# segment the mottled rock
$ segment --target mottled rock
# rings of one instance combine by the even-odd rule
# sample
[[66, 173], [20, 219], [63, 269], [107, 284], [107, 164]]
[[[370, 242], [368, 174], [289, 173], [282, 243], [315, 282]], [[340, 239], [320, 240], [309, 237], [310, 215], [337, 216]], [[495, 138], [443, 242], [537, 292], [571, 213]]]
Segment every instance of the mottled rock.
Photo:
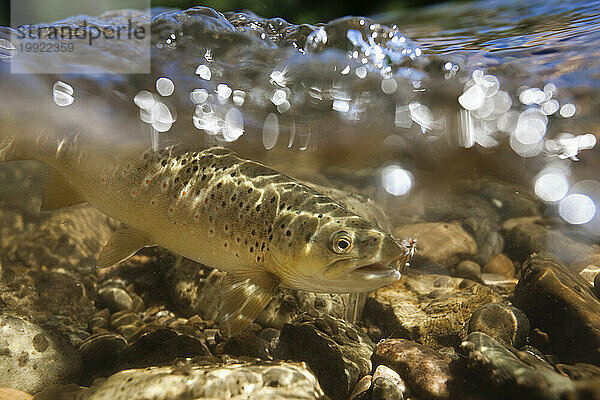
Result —
[[481, 332], [472, 332], [461, 346], [462, 350], [468, 358], [468, 364], [481, 378], [501, 391], [503, 397], [529, 399], [559, 400], [564, 394], [574, 390], [574, 383], [567, 378], [547, 368], [537, 368], [521, 360], [504, 344]]
[[524, 345], [530, 330], [530, 324], [525, 314], [520, 310], [514, 307], [508, 305], [497, 303], [491, 303], [479, 307], [473, 314], [469, 322], [468, 333], [478, 331], [483, 332], [496, 339], [502, 340], [507, 343], [516, 347], [520, 347]]
[[315, 377], [303, 363], [279, 362], [243, 362], [231, 360], [217, 364], [189, 364], [120, 371], [104, 380], [98, 380], [87, 390], [79, 392], [76, 400], [182, 400], [194, 398], [199, 399], [295, 399], [313, 399], [322, 397], [323, 393]]
[[334, 399], [347, 399], [359, 378], [371, 372], [371, 363], [370, 359], [374, 346], [366, 334], [342, 320], [332, 317], [313, 317], [306, 315], [291, 323], [284, 325], [280, 335], [279, 342], [274, 350], [274, 357], [278, 359], [287, 359], [297, 361], [305, 361], [315, 373], [327, 395]]
[[502, 301], [501, 297], [490, 289], [473, 281], [441, 275], [429, 274], [420, 274], [415, 271], [409, 270], [399, 282], [380, 289], [374, 293], [368, 298], [363, 315], [381, 329], [385, 337], [398, 337], [407, 338], [434, 348], [449, 346], [457, 346], [466, 333], [464, 327], [474, 311], [483, 304]]
[[388, 339], [380, 342], [373, 353], [372, 360], [374, 365], [384, 365], [396, 371], [399, 375], [408, 385], [413, 393], [417, 398], [442, 400], [443, 399], [468, 398], [473, 392], [473, 388], [464, 374], [465, 367], [460, 363], [426, 346], [405, 339]]
[[16, 317], [0, 315], [0, 386], [5, 386], [35, 394], [50, 384], [62, 382], [69, 379], [73, 379], [80, 373], [82, 366], [81, 358], [76, 349], [72, 347], [66, 342], [51, 336], [40, 327]]
[[33, 268], [43, 265], [49, 268], [63, 268], [67, 270], [84, 270], [90, 273], [95, 271], [95, 260], [113, 230], [114, 224], [111, 220], [92, 207], [83, 206], [70, 209], [54, 211], [44, 216], [35, 227], [11, 238], [6, 250], [8, 262], [18, 262]]
[[480, 281], [481, 277], [481, 269], [480, 265], [473, 261], [469, 260], [463, 260], [457, 265], [453, 271], [453, 275], [457, 277], [462, 278], [468, 279], [476, 281]]
[[547, 253], [557, 258], [567, 264], [572, 263], [589, 255], [599, 252], [598, 246], [590, 246], [576, 241], [557, 230], [544, 225], [540, 223], [518, 223], [512, 227], [512, 229], [506, 233], [506, 239], [505, 252], [510, 258], [520, 262], [526, 259], [534, 253], [540, 254]]
[[531, 258], [523, 265], [520, 279], [514, 294], [514, 304], [525, 312], [533, 325], [548, 333], [551, 339], [553, 352], [567, 362], [583, 362], [600, 363], [600, 302], [595, 296], [590, 286], [582, 277], [566, 268], [557, 260], [535, 256]]
[[515, 268], [512, 262], [504, 253], [499, 253], [492, 256], [482, 270], [483, 273], [502, 275], [508, 278], [512, 278], [515, 274]]
[[378, 365], [374, 373], [372, 379], [372, 391], [371, 400], [402, 400], [407, 390], [406, 384], [405, 383], [397, 372], [390, 368], [384, 365]]
[[477, 245], [474, 239], [457, 223], [421, 223], [401, 226], [395, 230], [395, 235], [400, 238], [416, 238], [418, 251], [416, 253], [412, 264], [417, 268], [429, 268], [427, 267], [446, 269], [460, 261], [467, 256], [473, 256], [477, 251]]

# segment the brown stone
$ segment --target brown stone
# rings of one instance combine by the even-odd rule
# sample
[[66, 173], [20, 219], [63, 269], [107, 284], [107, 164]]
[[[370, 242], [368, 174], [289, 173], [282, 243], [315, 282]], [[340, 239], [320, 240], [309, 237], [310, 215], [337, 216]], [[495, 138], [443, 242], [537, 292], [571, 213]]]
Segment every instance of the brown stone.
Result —
[[385, 337], [403, 337], [437, 349], [448, 346], [457, 346], [467, 333], [464, 327], [475, 310], [483, 304], [501, 302], [502, 297], [487, 287], [470, 280], [434, 274], [422, 274], [410, 269], [399, 282], [382, 288], [370, 295], [365, 306], [365, 316], [381, 329]]
[[413, 238], [417, 239], [417, 251], [414, 258], [413, 264], [417, 269], [421, 266], [428, 266], [432, 265], [437, 268], [441, 268], [445, 269], [459, 262], [467, 256], [473, 256], [477, 251], [477, 245], [474, 239], [457, 223], [420, 223], [401, 226], [395, 230], [396, 236], [400, 238]]
[[487, 263], [484, 267], [482, 271], [484, 273], [496, 274], [504, 276], [508, 278], [512, 278], [515, 273], [515, 269], [513, 264], [511, 260], [503, 253], [498, 253], [493, 256], [489, 259]]
[[591, 287], [582, 277], [568, 269], [555, 259], [535, 256], [528, 260], [522, 267], [521, 279], [515, 289], [514, 304], [526, 313], [532, 324], [547, 333], [550, 337], [554, 353], [560, 357], [564, 362], [588, 362], [596, 364], [600, 363], [600, 302], [594, 294]]
[[463, 373], [465, 366], [430, 348], [408, 340], [400, 339], [388, 339], [382, 341], [378, 344], [372, 357], [373, 365], [384, 365], [396, 371], [402, 379], [406, 381], [413, 393], [420, 399], [441, 400], [463, 398], [468, 397], [467, 393], [472, 392], [472, 387]]

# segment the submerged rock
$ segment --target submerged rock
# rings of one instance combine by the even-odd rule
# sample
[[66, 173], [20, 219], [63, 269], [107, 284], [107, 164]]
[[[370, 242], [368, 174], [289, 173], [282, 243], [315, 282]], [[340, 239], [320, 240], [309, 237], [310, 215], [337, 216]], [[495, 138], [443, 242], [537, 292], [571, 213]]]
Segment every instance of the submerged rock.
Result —
[[418, 250], [415, 255], [413, 265], [417, 268], [425, 268], [446, 269], [460, 261], [467, 256], [473, 256], [477, 251], [477, 245], [474, 239], [457, 223], [440, 223], [421, 223], [401, 226], [395, 229], [395, 235], [400, 238], [415, 238], [418, 240], [417, 245]]
[[540, 328], [550, 336], [553, 352], [567, 362], [583, 362], [600, 363], [600, 302], [594, 294], [591, 287], [582, 277], [568, 269], [555, 259], [539, 257], [531, 257], [523, 266], [520, 280], [514, 292], [514, 304], [525, 312], [529, 318], [533, 326]]
[[547, 253], [568, 264], [584, 258], [591, 254], [599, 252], [598, 246], [590, 246], [576, 241], [560, 232], [542, 224], [542, 220], [538, 220], [531, 222], [519, 222], [515, 224], [511, 224], [509, 220], [505, 222], [505, 227], [513, 227], [506, 232], [506, 243], [505, 250], [508, 256], [517, 261], [523, 261], [533, 254]]
[[55, 338], [38, 326], [19, 318], [10, 316], [0, 315], [0, 386], [5, 386], [35, 394], [49, 385], [75, 379], [80, 374], [82, 367], [82, 361], [77, 350], [64, 341]]
[[453, 271], [453, 276], [472, 280], [477, 281], [481, 281], [481, 269], [480, 265], [473, 261], [469, 260], [463, 260], [455, 267]]
[[414, 271], [408, 271], [399, 282], [380, 289], [371, 295], [367, 300], [365, 308], [365, 317], [381, 329], [384, 337], [400, 337], [409, 339], [434, 348], [449, 346], [457, 346], [466, 334], [464, 327], [475, 310], [483, 304], [501, 302], [502, 298], [490, 289], [473, 281], [441, 275], [429, 274], [419, 274]]
[[306, 315], [291, 324], [284, 325], [279, 338], [279, 342], [274, 350], [275, 358], [307, 362], [318, 378], [326, 394], [333, 399], [347, 399], [359, 378], [371, 372], [371, 363], [370, 359], [374, 346], [368, 336], [341, 319], [325, 316], [316, 318]]
[[396, 371], [407, 384], [416, 396], [423, 399], [447, 400], [459, 398], [473, 398], [474, 389], [464, 374], [465, 368], [461, 363], [426, 346], [405, 339], [388, 339], [380, 342], [373, 353], [372, 360], [374, 365], [384, 365]]
[[249, 362], [233, 360], [217, 363], [213, 360], [198, 364], [188, 363], [180, 365], [123, 370], [103, 380], [96, 381], [89, 389], [81, 391], [74, 397], [78, 400], [184, 400], [193, 398], [198, 399], [258, 399], [262, 398], [285, 399], [313, 399], [322, 397], [323, 393], [315, 377], [303, 363], [253, 361]]
[[497, 253], [490, 258], [487, 263], [482, 270], [483, 273], [494, 274], [501, 275], [507, 278], [512, 278], [515, 274], [515, 268], [512, 262], [505, 254], [501, 253]]
[[530, 330], [530, 323], [525, 314], [520, 310], [514, 307], [508, 305], [497, 303], [491, 303], [479, 307], [473, 314], [470, 320], [468, 329], [469, 333], [477, 331], [485, 333], [496, 339], [502, 340], [506, 343], [516, 347], [520, 347], [524, 345]]
[[379, 365], [374, 372], [372, 379], [372, 389], [371, 400], [386, 400], [388, 399], [403, 400], [407, 388], [399, 374], [392, 369], [384, 365]]
[[479, 376], [501, 391], [503, 397], [522, 399], [560, 400], [565, 394], [572, 392], [575, 387], [572, 381], [548, 368], [542, 368], [531, 365], [518, 358], [507, 346], [485, 334], [480, 332], [472, 332], [461, 346], [462, 350], [468, 358], [468, 365], [477, 372]]

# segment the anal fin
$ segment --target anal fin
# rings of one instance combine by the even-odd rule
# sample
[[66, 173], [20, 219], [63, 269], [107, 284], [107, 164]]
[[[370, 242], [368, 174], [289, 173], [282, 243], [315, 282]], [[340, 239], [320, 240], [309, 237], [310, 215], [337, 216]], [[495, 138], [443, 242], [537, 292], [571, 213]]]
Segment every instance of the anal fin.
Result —
[[56, 169], [51, 169], [48, 175], [45, 186], [41, 208], [42, 211], [48, 211], [64, 207], [67, 207], [79, 204], [84, 203], [85, 199], [68, 184], [60, 173]]
[[144, 232], [138, 230], [124, 225], [123, 225], [115, 231], [114, 231], [106, 245], [104, 246], [96, 265], [101, 268], [112, 266], [126, 260], [143, 247], [153, 246], [154, 244], [150, 236]]
[[275, 294], [279, 285], [279, 278], [269, 272], [254, 270], [246, 270], [234, 273], [228, 273], [224, 279], [222, 285], [222, 293], [220, 297], [219, 310], [219, 324], [222, 335], [227, 337], [234, 336], [242, 332], [249, 324], [253, 322], [258, 315], [267, 305], [271, 300]]

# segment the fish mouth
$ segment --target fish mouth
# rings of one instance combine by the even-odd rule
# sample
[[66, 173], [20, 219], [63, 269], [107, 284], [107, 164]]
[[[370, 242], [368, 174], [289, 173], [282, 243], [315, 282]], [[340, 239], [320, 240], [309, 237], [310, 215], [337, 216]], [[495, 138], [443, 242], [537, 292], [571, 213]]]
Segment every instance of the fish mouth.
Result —
[[401, 260], [399, 258], [386, 263], [381, 261], [361, 266], [352, 270], [349, 274], [360, 279], [373, 280], [389, 280], [392, 282], [400, 279], [400, 275], [399, 268]]

